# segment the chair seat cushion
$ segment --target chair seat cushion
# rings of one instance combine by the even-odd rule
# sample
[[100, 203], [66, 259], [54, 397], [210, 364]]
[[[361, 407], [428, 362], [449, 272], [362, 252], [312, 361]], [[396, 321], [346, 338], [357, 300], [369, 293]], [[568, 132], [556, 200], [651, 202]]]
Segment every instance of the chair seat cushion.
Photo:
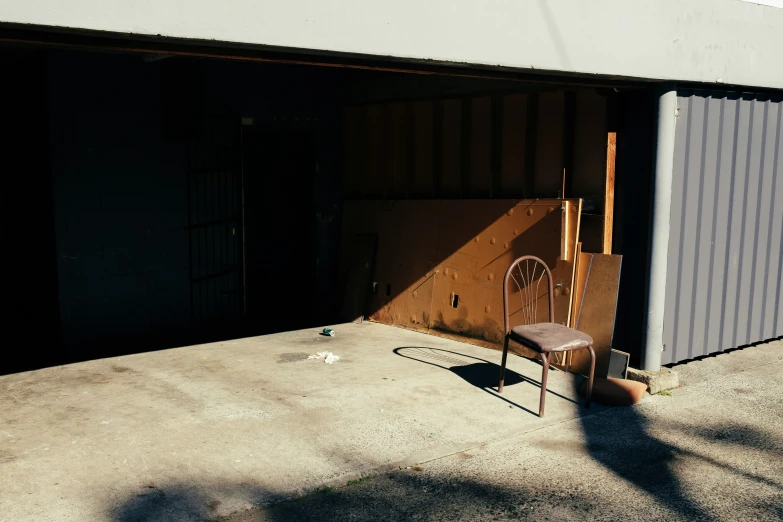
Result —
[[542, 353], [574, 350], [586, 348], [593, 343], [592, 337], [577, 330], [555, 323], [539, 323], [535, 324], [513, 327], [510, 335], [511, 339], [530, 348]]

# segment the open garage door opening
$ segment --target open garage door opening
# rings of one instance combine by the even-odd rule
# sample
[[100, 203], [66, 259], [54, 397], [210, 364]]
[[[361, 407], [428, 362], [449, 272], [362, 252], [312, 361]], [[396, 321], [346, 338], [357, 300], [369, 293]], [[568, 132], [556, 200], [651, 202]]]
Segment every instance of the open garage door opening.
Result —
[[[374, 321], [402, 293], [413, 299], [445, 300], [452, 311], [444, 315], [418, 313], [418, 309], [384, 322], [424, 331], [461, 330], [468, 338], [493, 344], [495, 303], [474, 310], [477, 295], [419, 284], [419, 277], [482, 278], [484, 287], [503, 274], [485, 270], [445, 274], [444, 262], [474, 240], [477, 259], [499, 248], [517, 254], [513, 241], [483, 233], [524, 201], [582, 200], [577, 210], [583, 251], [625, 254], [620, 300], [642, 304], [653, 118], [650, 92], [640, 86], [485, 78], [231, 60], [123, 51], [83, 51], [16, 44], [0, 48], [3, 65], [15, 92], [3, 101], [16, 184], [14, 192], [30, 218], [12, 240], [35, 264], [35, 275], [12, 282], [20, 306], [6, 318], [16, 329], [46, 336], [42, 347], [0, 369], [3, 373], [88, 359], [305, 328], [321, 328], [351, 317]], [[642, 328], [639, 310], [620, 306], [618, 324], [629, 330], [626, 346], [637, 342]], [[544, 242], [562, 220], [532, 222], [540, 231], [517, 230]], [[608, 157], [615, 163], [613, 194], [607, 193]], [[356, 274], [357, 262], [368, 272]]]

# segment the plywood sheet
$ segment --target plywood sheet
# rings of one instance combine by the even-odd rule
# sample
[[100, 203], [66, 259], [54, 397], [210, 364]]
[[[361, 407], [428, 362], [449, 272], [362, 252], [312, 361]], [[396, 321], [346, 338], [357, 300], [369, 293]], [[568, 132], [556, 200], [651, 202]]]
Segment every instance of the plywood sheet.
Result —
[[[588, 334], [593, 338], [596, 355], [596, 376], [605, 377], [607, 372], [613, 336], [622, 261], [622, 256], [603, 254], [587, 254], [583, 253], [580, 258], [580, 264], [586, 263], [588, 267], [581, 302], [578, 306], [576, 329]], [[589, 354], [585, 349], [574, 353], [572, 357], [572, 371], [585, 374], [589, 367]]]
[[575, 267], [575, 274], [573, 286], [573, 291], [572, 308], [569, 325], [572, 328], [576, 328], [578, 320], [578, 315], [582, 302], [582, 298], [584, 294], [584, 289], [590, 264], [591, 255], [582, 252], [582, 243], [580, 242], [577, 247], [577, 259]]
[[606, 171], [604, 206], [604, 216], [602, 246], [604, 255], [612, 253], [612, 244], [614, 216], [614, 199], [615, 177], [616, 149], [616, 132], [608, 132], [607, 137]]

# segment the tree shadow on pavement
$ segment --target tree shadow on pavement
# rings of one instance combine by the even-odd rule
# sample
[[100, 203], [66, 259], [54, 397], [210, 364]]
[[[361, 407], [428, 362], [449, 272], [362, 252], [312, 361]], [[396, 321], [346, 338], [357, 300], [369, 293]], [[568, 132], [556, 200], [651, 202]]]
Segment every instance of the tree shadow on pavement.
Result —
[[[647, 493], [671, 513], [672, 518], [703, 521], [718, 520], [712, 506], [697, 498], [688, 489], [679, 476], [686, 465], [691, 465], [695, 462], [709, 465], [713, 474], [724, 473], [736, 478], [743, 478], [759, 486], [765, 486], [781, 492], [779, 496], [783, 502], [783, 484], [758, 474], [742, 470], [709, 455], [709, 451], [690, 449], [678, 446], [662, 440], [651, 432], [653, 423], [638, 407], [615, 408], [595, 416], [584, 416], [579, 419], [588, 453], [597, 462], [633, 486]], [[780, 445], [771, 436], [749, 426], [734, 424], [695, 427], [684, 424], [673, 425], [661, 420], [655, 427], [667, 431], [676, 437], [677, 433], [702, 439], [705, 445], [716, 442], [759, 449], [774, 459], [781, 459]], [[763, 517], [777, 518], [781, 510], [780, 505], [754, 505], [748, 507]]]
[[713, 520], [701, 504], [689, 497], [678, 477], [673, 471], [673, 467], [681, 452], [678, 448], [662, 441], [651, 435], [648, 430], [648, 421], [633, 408], [615, 408], [610, 415], [587, 416], [579, 418], [584, 436], [586, 448], [592, 458], [621, 478], [655, 498], [657, 502], [669, 509], [673, 515], [678, 515], [689, 520]]
[[[465, 452], [447, 458], [457, 459], [433, 472], [416, 467], [386, 474], [345, 487], [327, 488], [292, 499], [289, 493], [249, 484], [216, 483], [211, 486], [183, 483], [158, 487], [151, 485], [124, 500], [110, 512], [113, 522], [205, 520], [230, 520], [234, 522], [257, 522], [341, 520], [622, 520], [783, 520], [783, 482], [769, 464], [757, 470], [731, 456], [746, 449], [767, 462], [780, 462], [783, 445], [779, 433], [736, 422], [671, 421], [645, 413], [658, 410], [643, 406], [608, 409], [567, 422], [577, 423], [581, 433], [575, 433], [578, 450], [573, 458], [585, 459], [578, 465], [601, 481], [587, 482], [552, 478], [548, 455], [568, 447], [567, 440], [559, 440], [545, 432], [537, 441], [527, 440], [537, 456], [528, 469], [506, 468], [504, 472], [493, 468], [470, 467], [462, 459], [474, 458]], [[455, 373], [471, 385], [484, 389], [493, 383], [499, 367], [491, 362], [454, 352], [408, 347], [394, 352]], [[522, 375], [508, 371], [511, 382], [538, 384]], [[699, 474], [719, 476], [720, 480], [701, 479]], [[699, 492], [711, 487], [719, 489], [701, 497]], [[607, 478], [606, 471], [622, 480]], [[678, 445], [678, 436], [689, 442]], [[665, 441], [655, 433], [666, 433]], [[256, 476], [263, 481], [263, 469]], [[429, 350], [424, 358], [419, 350]], [[518, 442], [526, 445], [524, 435]]]
[[598, 508], [596, 501], [577, 495], [564, 496], [559, 492], [520, 483], [518, 487], [510, 488], [473, 480], [447, 480], [411, 471], [405, 471], [379, 477], [358, 488], [345, 488], [271, 506], [267, 509], [233, 517], [231, 521], [248, 522], [350, 520], [369, 521], [373, 520], [396, 521], [421, 520], [547, 520], [580, 521], [592, 518]]
[[[548, 520], [579, 521], [597, 517], [600, 507], [596, 500], [571, 493], [566, 496], [550, 488], [520, 483], [518, 487], [508, 488], [475, 480], [445, 479], [426, 475], [413, 470], [406, 470], [376, 477], [356, 486], [323, 489], [307, 495], [275, 503], [269, 506], [216, 517], [221, 504], [210, 495], [196, 492], [186, 484], [165, 488], [130, 499], [113, 512], [113, 522], [137, 522], [146, 521], [165, 522], [203, 520], [229, 520], [233, 522], [270, 522], [344, 520], [367, 521], [450, 520]], [[254, 497], [260, 501], [269, 492], [261, 490], [254, 491], [240, 485], [237, 494], [249, 499]], [[225, 484], [220, 490], [226, 491]]]
[[184, 483], [159, 487], [151, 485], [135, 495], [131, 496], [111, 510], [110, 519], [115, 522], [178, 521], [196, 521], [215, 520], [221, 511], [222, 500], [218, 499], [227, 496], [249, 499], [251, 504], [258, 502], [272, 502], [283, 499], [261, 488], [244, 485], [230, 485], [221, 484], [208, 491], [201, 487], [191, 484]]

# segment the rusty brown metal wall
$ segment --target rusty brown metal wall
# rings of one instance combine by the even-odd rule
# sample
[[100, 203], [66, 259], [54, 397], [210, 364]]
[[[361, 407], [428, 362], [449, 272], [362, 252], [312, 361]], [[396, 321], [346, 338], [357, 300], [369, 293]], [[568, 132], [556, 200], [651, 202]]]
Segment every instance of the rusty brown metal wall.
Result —
[[[535, 255], [543, 259], [552, 269], [556, 287], [554, 299], [556, 322], [567, 324], [570, 311], [580, 200], [540, 200], [414, 200], [391, 202], [356, 200], [346, 202], [343, 223], [343, 251], [349, 260], [360, 239], [369, 235], [378, 237], [377, 257], [375, 261], [374, 286], [366, 316], [374, 321], [439, 335], [451, 336], [487, 346], [497, 346], [503, 339], [502, 281], [505, 271], [514, 259], [523, 255]], [[540, 320], [547, 320], [546, 299], [541, 299]]]
[[[531, 253], [545, 259], [559, 280], [558, 292], [571, 292], [578, 230], [588, 239], [584, 250], [599, 253], [602, 249], [609, 107], [607, 98], [593, 91], [557, 91], [508, 93], [422, 100], [388, 102], [346, 107], [344, 114], [345, 191], [343, 257], [349, 260], [355, 238], [371, 235], [378, 238], [374, 293], [365, 316], [380, 322], [494, 346], [502, 339], [502, 291], [500, 284], [504, 270], [514, 258]], [[567, 323], [571, 299], [564, 294], [555, 296], [557, 322]], [[580, 200], [561, 201], [564, 188], [568, 197], [586, 198], [586, 209]]]

